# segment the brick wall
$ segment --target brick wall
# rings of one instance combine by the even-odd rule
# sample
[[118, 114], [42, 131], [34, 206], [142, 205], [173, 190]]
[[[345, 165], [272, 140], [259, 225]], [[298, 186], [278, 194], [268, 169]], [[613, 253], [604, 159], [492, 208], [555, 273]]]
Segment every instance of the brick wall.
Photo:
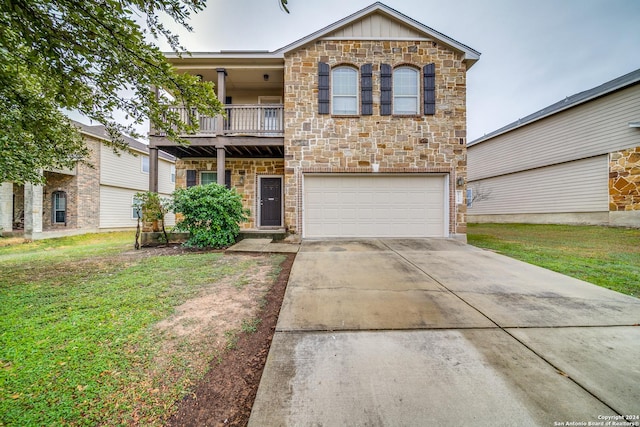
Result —
[[[291, 232], [299, 232], [301, 221], [301, 177], [304, 172], [319, 170], [330, 172], [370, 172], [372, 163], [380, 164], [380, 172], [445, 172], [450, 174], [451, 194], [454, 195], [456, 178], [461, 177], [466, 180], [466, 68], [460, 55], [434, 42], [418, 41], [394, 41], [378, 42], [356, 41], [324, 41], [320, 40], [285, 56], [285, 222]], [[380, 116], [380, 64], [411, 65], [421, 68], [428, 63], [436, 63], [436, 115], [416, 117]], [[318, 61], [331, 65], [351, 65], [359, 68], [366, 63], [373, 63], [373, 116], [345, 117], [318, 114]], [[455, 206], [451, 196], [450, 215], [450, 232], [466, 233], [465, 206]], [[464, 185], [456, 188], [463, 191]]]
[[77, 199], [78, 217], [77, 228], [98, 228], [100, 224], [100, 147], [102, 142], [94, 138], [89, 137], [85, 135], [85, 142], [90, 152], [89, 165], [85, 164], [78, 164]]
[[640, 147], [636, 147], [630, 149], [610, 154], [609, 197], [610, 211], [640, 211]]
[[[250, 220], [241, 224], [241, 229], [252, 229], [256, 228], [257, 191], [258, 179], [259, 175], [271, 175], [284, 176], [284, 161], [281, 159], [238, 159], [228, 158], [225, 163], [225, 170], [231, 170], [231, 187], [236, 189], [242, 196], [243, 202], [243, 206], [251, 211]], [[186, 170], [197, 170], [197, 184], [199, 184], [200, 176], [200, 172], [204, 171], [217, 172], [217, 164], [215, 158], [208, 158], [204, 159], [178, 159], [176, 163], [176, 188], [186, 188]]]

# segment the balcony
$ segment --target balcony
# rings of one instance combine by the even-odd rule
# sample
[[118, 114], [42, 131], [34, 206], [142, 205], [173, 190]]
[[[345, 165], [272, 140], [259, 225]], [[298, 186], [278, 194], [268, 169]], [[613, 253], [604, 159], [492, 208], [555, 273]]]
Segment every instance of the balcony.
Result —
[[[243, 136], [274, 137], [282, 137], [284, 133], [284, 123], [283, 118], [284, 108], [283, 104], [274, 104], [242, 105], [225, 105], [226, 117], [219, 116], [213, 117], [196, 114], [199, 122], [199, 130], [197, 134], [181, 135], [185, 137]], [[188, 121], [187, 109], [182, 106], [171, 107], [170, 111], [178, 113], [183, 121]], [[157, 133], [156, 136], [164, 136]]]

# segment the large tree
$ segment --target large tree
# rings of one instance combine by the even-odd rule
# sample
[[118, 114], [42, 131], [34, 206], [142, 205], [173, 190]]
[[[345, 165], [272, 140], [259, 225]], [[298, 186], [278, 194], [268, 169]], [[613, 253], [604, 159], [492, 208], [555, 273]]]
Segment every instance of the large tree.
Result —
[[[205, 0], [0, 0], [0, 182], [9, 181], [20, 183], [41, 181], [40, 169], [70, 167], [87, 156], [87, 151], [77, 130], [62, 113], [62, 109], [75, 110], [107, 127], [116, 149], [125, 147], [120, 132], [132, 134], [134, 126], [148, 119], [171, 139], [179, 139], [180, 134], [195, 130], [197, 120], [182, 122], [179, 116], [168, 111], [167, 104], [171, 102], [180, 103], [209, 115], [221, 113], [221, 106], [214, 93], [212, 83], [198, 81], [195, 76], [176, 73], [154, 42], [165, 39], [176, 52], [183, 51], [176, 36], [161, 23], [163, 15], [189, 29], [188, 20], [192, 14], [204, 9]], [[115, 112], [123, 112], [130, 121], [127, 125], [119, 124], [114, 117]], [[174, 98], [158, 97], [156, 88], [161, 88]]]

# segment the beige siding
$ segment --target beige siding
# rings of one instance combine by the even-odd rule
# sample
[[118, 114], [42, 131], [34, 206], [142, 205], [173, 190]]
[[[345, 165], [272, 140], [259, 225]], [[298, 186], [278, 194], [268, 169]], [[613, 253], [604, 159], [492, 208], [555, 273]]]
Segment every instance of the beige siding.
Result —
[[[135, 190], [137, 192], [147, 191], [149, 187], [149, 174], [142, 171], [142, 157], [149, 157], [145, 154], [140, 153], [136, 156], [129, 153], [123, 152], [119, 156], [113, 152], [111, 148], [102, 145], [101, 162], [101, 184], [109, 186], [118, 187]], [[160, 158], [158, 163], [158, 189], [160, 193], [164, 193], [171, 194], [174, 190], [175, 184], [171, 182], [171, 166], [173, 163]]]
[[121, 152], [119, 155], [113, 152], [113, 149], [102, 144], [101, 147], [101, 167], [100, 171], [101, 175], [100, 180], [101, 184], [106, 185], [134, 189], [138, 191], [147, 191], [149, 184], [149, 173], [142, 173], [142, 157], [147, 155], [139, 154], [135, 156], [127, 152]]
[[[174, 166], [174, 164], [165, 160], [159, 159], [158, 166], [158, 192], [161, 194], [172, 194], [175, 188], [175, 183], [171, 181], [171, 166]], [[147, 176], [147, 184], [144, 189], [148, 189], [148, 175], [144, 174]]]
[[638, 130], [629, 127], [628, 122], [637, 121], [640, 116], [640, 85], [634, 86], [559, 113], [468, 148], [468, 172], [470, 181], [599, 155], [631, 147], [638, 146]]
[[373, 14], [340, 29], [328, 35], [327, 38], [350, 38], [354, 39], [365, 38], [373, 39], [382, 38], [392, 39], [399, 38], [411, 39], [418, 38], [424, 38], [424, 36], [415, 30], [408, 27], [400, 23], [378, 14]]
[[[100, 215], [100, 228], [135, 228], [137, 224], [137, 220], [133, 217], [133, 210], [132, 208], [133, 198], [138, 191], [130, 189], [106, 186], [101, 186], [100, 193], [100, 204], [101, 208]], [[175, 217], [172, 213], [166, 216], [166, 223], [169, 227], [175, 223]], [[170, 194], [161, 194], [161, 197], [169, 198]]]
[[469, 182], [468, 187], [473, 189], [474, 196], [485, 195], [487, 200], [476, 200], [468, 211], [468, 215], [535, 213], [590, 212], [608, 211], [608, 155], [588, 159], [486, 179]]

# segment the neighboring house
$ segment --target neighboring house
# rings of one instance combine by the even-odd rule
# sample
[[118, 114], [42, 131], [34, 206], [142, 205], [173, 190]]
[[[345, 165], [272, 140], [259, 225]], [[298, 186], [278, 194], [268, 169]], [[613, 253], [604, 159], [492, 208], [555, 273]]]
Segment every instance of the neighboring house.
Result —
[[[88, 232], [135, 228], [137, 224], [137, 211], [133, 205], [134, 194], [148, 190], [150, 165], [147, 145], [125, 136], [130, 150], [116, 153], [112, 147], [107, 145], [109, 138], [103, 126], [89, 126], [74, 122], [79, 128], [85, 142], [90, 151], [89, 165], [81, 163], [71, 170], [47, 170], [43, 172], [46, 180], [44, 185], [0, 183], [0, 228], [2, 232], [21, 231], [28, 237], [36, 238]], [[169, 198], [175, 187], [175, 158], [165, 153], [160, 153], [159, 170], [159, 193]], [[174, 217], [171, 213], [166, 220], [168, 225], [174, 224]]]
[[186, 136], [191, 145], [179, 146], [152, 130], [150, 135], [151, 159], [159, 148], [177, 157], [177, 187], [216, 182], [237, 188], [252, 216], [242, 227], [251, 230], [281, 229], [305, 238], [328, 237], [466, 237], [464, 193], [466, 174], [466, 72], [480, 57], [480, 53], [378, 2], [360, 11], [273, 52], [261, 51], [226, 51], [167, 57], [177, 69], [216, 83], [217, 97], [226, 104], [226, 117], [200, 117], [200, 133]]
[[472, 203], [468, 210], [468, 222], [578, 223], [629, 226], [640, 227], [640, 69], [592, 89], [576, 94], [469, 143], [468, 150], [468, 193], [468, 198]]

